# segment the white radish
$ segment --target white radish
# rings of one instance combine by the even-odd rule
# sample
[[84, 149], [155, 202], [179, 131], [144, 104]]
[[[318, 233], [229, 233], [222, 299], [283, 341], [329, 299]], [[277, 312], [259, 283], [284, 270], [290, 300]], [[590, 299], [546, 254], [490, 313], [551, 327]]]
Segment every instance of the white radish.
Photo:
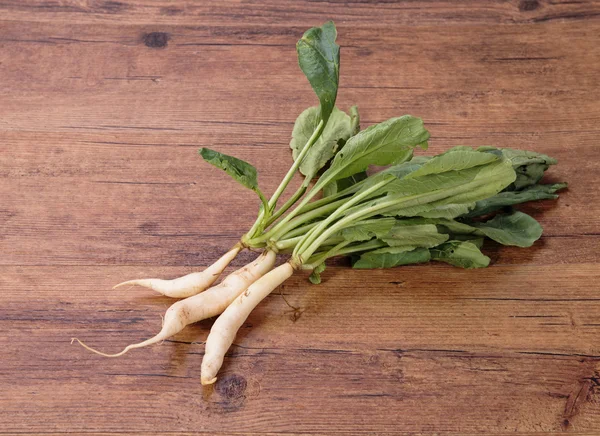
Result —
[[133, 349], [143, 347], [163, 341], [179, 332], [188, 325], [217, 315], [224, 311], [231, 302], [259, 278], [272, 269], [277, 255], [273, 251], [267, 250], [251, 263], [227, 276], [219, 285], [213, 287], [202, 293], [174, 303], [165, 314], [161, 331], [155, 336], [142, 342], [129, 345], [119, 353], [113, 354], [106, 354], [98, 351], [86, 345], [78, 339], [73, 338], [90, 351], [108, 357], [118, 357]]
[[149, 288], [166, 296], [174, 298], [186, 298], [197, 294], [205, 290], [214, 283], [223, 271], [236, 256], [242, 248], [241, 244], [236, 244], [233, 248], [226, 253], [211, 265], [201, 272], [196, 272], [177, 278], [170, 280], [166, 280], [153, 278], [149, 279], [138, 279], [126, 281], [116, 285], [112, 289], [128, 285], [137, 285]]
[[276, 288], [293, 274], [294, 268], [289, 262], [279, 266], [263, 276], [251, 285], [230, 304], [214, 323], [206, 342], [205, 351], [201, 367], [201, 383], [205, 385], [212, 384], [217, 380], [216, 376], [223, 363], [224, 357], [234, 340], [237, 332], [255, 307]]

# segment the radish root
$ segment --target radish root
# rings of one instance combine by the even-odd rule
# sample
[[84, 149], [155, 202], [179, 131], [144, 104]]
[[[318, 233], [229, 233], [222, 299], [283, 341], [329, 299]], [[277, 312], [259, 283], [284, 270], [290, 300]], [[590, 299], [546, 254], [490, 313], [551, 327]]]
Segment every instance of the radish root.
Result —
[[215, 282], [222, 272], [237, 255], [242, 247], [241, 243], [236, 245], [215, 262], [211, 265], [201, 272], [196, 272], [177, 278], [170, 280], [166, 280], [153, 278], [149, 279], [138, 279], [126, 281], [118, 284], [113, 287], [114, 289], [128, 285], [137, 285], [151, 289], [163, 295], [174, 298], [186, 298], [197, 294], [205, 290]]
[[230, 304], [214, 323], [206, 342], [205, 352], [201, 367], [201, 384], [206, 385], [212, 384], [217, 380], [216, 375], [221, 367], [224, 359], [225, 354], [234, 341], [237, 332], [255, 307], [276, 288], [293, 274], [295, 268], [289, 263], [285, 263], [272, 270], [253, 283]]
[[108, 354], [95, 350], [76, 338], [71, 339], [80, 343], [85, 349], [106, 357], [118, 357], [133, 349], [148, 346], [165, 340], [179, 332], [188, 325], [217, 315], [224, 311], [236, 297], [246, 290], [249, 286], [274, 267], [276, 256], [273, 251], [267, 250], [251, 263], [237, 270], [229, 275], [218, 285], [213, 287], [202, 293], [176, 302], [166, 311], [161, 331], [155, 336], [142, 342], [129, 345], [120, 352], [115, 354]]

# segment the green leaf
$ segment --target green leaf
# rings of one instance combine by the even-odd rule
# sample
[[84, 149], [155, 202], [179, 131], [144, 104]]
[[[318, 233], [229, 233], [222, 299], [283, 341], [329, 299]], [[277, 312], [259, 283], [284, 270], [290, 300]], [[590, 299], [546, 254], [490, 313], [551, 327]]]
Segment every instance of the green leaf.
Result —
[[428, 262], [431, 258], [430, 251], [425, 248], [418, 248], [408, 252], [405, 247], [391, 247], [376, 250], [371, 252], [363, 253], [353, 265], [353, 268], [360, 269], [388, 268], [403, 265]]
[[[344, 190], [368, 178], [366, 171], [362, 171], [355, 174], [339, 180], [330, 183], [324, 186], [322, 190], [323, 194], [323, 197], [328, 197]], [[357, 106], [351, 106], [350, 111], [352, 136], [356, 135], [360, 130], [360, 118]], [[339, 144], [342, 146], [345, 145], [346, 139], [343, 144]]]
[[[302, 174], [309, 178], [313, 178], [321, 168], [322, 168], [333, 158], [339, 147], [343, 146], [348, 138], [352, 135], [352, 130], [351, 117], [341, 110], [334, 108], [329, 120], [320, 136], [305, 156], [300, 165], [299, 169]], [[321, 121], [318, 107], [310, 107], [301, 113], [296, 120], [293, 130], [290, 145], [293, 155], [293, 159], [296, 160]]]
[[209, 163], [223, 170], [242, 185], [252, 190], [258, 190], [257, 171], [255, 167], [248, 163], [235, 157], [223, 154], [207, 148], [201, 148], [199, 151], [200, 156]]
[[[344, 213], [348, 215], [357, 212], [362, 209], [373, 208], [380, 210], [380, 215], [406, 217], [428, 215], [432, 217], [439, 216], [448, 218], [455, 214], [466, 210], [466, 206], [456, 206], [462, 204], [471, 207], [475, 201], [489, 197], [497, 193], [514, 181], [515, 175], [509, 161], [499, 160], [488, 164], [459, 171], [449, 171], [438, 174], [430, 174], [413, 178], [405, 176], [388, 184], [372, 195], [380, 195], [387, 192], [386, 196], [363, 203], [349, 209]], [[372, 176], [361, 184], [361, 190], [368, 188], [375, 182], [381, 181], [386, 176], [385, 171]], [[412, 161], [403, 164], [408, 174], [421, 164], [417, 164], [411, 169]], [[390, 205], [382, 210], [378, 208], [383, 204]], [[398, 175], [402, 175], [398, 170]]]
[[509, 161], [501, 160], [489, 164], [484, 166], [476, 167], [481, 170], [475, 176], [468, 188], [461, 193], [451, 197], [453, 203], [471, 203], [495, 195], [515, 180], [515, 173]]
[[431, 254], [431, 259], [448, 263], [454, 266], [465, 268], [480, 268], [487, 267], [490, 261], [489, 257], [485, 256], [473, 242], [465, 241], [457, 241], [453, 240], [436, 247], [429, 250]]
[[532, 246], [534, 242], [540, 238], [542, 234], [542, 227], [533, 217], [521, 212], [517, 211], [510, 214], [501, 214], [484, 223], [471, 223], [471, 225], [479, 230], [480, 234], [483, 234], [491, 239], [504, 245], [509, 245], [523, 247], [528, 247]]
[[320, 117], [326, 125], [335, 104], [337, 94], [339, 79], [340, 54], [339, 47], [335, 42], [337, 33], [334, 23], [331, 21], [326, 23], [321, 27], [317, 27], [307, 30], [297, 44], [298, 61], [301, 69], [309, 81], [319, 100], [321, 112]]
[[517, 177], [514, 183], [514, 189], [519, 190], [529, 186], [534, 185], [540, 181], [543, 177], [544, 173], [548, 168], [548, 166], [543, 164], [530, 164], [528, 165], [522, 166], [515, 169]]
[[477, 201], [475, 206], [472, 211], [463, 215], [465, 217], [474, 217], [484, 215], [498, 210], [504, 207], [518, 204], [530, 201], [546, 199], [554, 199], [558, 198], [557, 191], [567, 187], [567, 183], [552, 184], [538, 185], [531, 186], [521, 191], [504, 191], [484, 200]]
[[483, 152], [501, 155], [506, 159], [510, 160], [516, 172], [517, 176], [516, 181], [506, 190], [519, 190], [534, 185], [540, 181], [548, 167], [557, 163], [556, 159], [550, 157], [544, 154], [523, 150], [517, 150], [508, 148], [480, 147], [478, 150]]
[[207, 148], [201, 148], [199, 151], [200, 156], [206, 161], [214, 166], [223, 170], [235, 180], [244, 186], [256, 192], [259, 196], [261, 200], [263, 209], [267, 207], [267, 201], [258, 186], [257, 175], [257, 171], [255, 167], [248, 163], [235, 157], [223, 154]]
[[336, 155], [330, 167], [320, 178], [318, 183], [324, 185], [333, 181], [347, 177], [365, 170], [371, 165], [387, 165], [400, 163], [405, 161], [411, 157], [413, 148], [420, 145], [425, 146], [429, 135], [421, 119], [407, 115], [399, 118], [394, 118], [368, 128], [351, 137]]
[[443, 154], [437, 156], [425, 162], [419, 170], [413, 172], [408, 177], [412, 178], [421, 177], [430, 174], [438, 174], [450, 171], [459, 171], [487, 164], [501, 159], [493, 154], [479, 152], [461, 147], [460, 149], [455, 148]]
[[321, 273], [323, 273], [326, 268], [326, 267], [325, 263], [321, 263], [315, 267], [309, 277], [309, 281], [314, 284], [320, 284], [321, 282]]
[[380, 238], [388, 234], [396, 224], [396, 219], [392, 218], [378, 218], [380, 219], [363, 220], [345, 228], [332, 236], [334, 238], [339, 237], [349, 242], [366, 241], [375, 238]]
[[448, 239], [448, 235], [440, 233], [435, 225], [431, 224], [419, 224], [415, 225], [401, 220], [397, 220], [395, 225], [388, 234], [379, 238], [391, 246], [410, 246], [430, 248], [440, 244], [444, 242]]
[[[538, 164], [553, 165], [557, 163], [557, 160], [547, 155], [530, 151], [507, 148], [498, 148], [504, 158], [510, 160], [514, 167], [522, 166], [536, 163]], [[491, 148], [489, 147], [481, 147], [477, 150], [489, 152]]]
[[397, 203], [381, 213], [382, 215], [391, 216], [417, 216], [444, 205], [453, 204], [469, 204], [493, 196], [512, 183], [515, 178], [515, 173], [509, 161], [499, 160], [488, 164], [458, 171], [449, 171], [438, 174], [429, 174], [419, 177], [407, 177], [388, 184], [389, 191], [387, 196], [374, 201], [375, 205], [379, 203]]
[[501, 244], [522, 247], [529, 247], [542, 235], [542, 229], [538, 222], [533, 218], [526, 214], [521, 212], [514, 212], [510, 214], [498, 215], [492, 219], [485, 222], [464, 222], [448, 219], [435, 219], [427, 218], [404, 220], [400, 220], [409, 224], [432, 224], [436, 225], [439, 232], [450, 235], [454, 238], [458, 235], [468, 236], [472, 238], [474, 236], [485, 236]]

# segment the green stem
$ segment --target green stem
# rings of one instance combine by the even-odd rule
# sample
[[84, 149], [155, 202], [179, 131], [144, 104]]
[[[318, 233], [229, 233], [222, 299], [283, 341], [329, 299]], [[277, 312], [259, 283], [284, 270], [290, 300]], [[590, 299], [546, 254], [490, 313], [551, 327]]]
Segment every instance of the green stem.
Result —
[[303, 236], [298, 236], [296, 237], [287, 239], [278, 241], [279, 242], [274, 243], [274, 246], [278, 249], [276, 250], [282, 251], [286, 249], [292, 248], [301, 240]]
[[[268, 244], [264, 243], [257, 243], [253, 245], [248, 245], [254, 248], [263, 248], [268, 245], [273, 246], [279, 251], [283, 251], [295, 247], [303, 238], [307, 230], [317, 225], [318, 221], [299, 228], [285, 235], [277, 241], [272, 241]], [[326, 246], [334, 245], [344, 241], [342, 237], [333, 237], [325, 241], [323, 245]]]
[[328, 196], [307, 204], [300, 208], [299, 213], [305, 213], [310, 211], [316, 208], [318, 208], [344, 197], [348, 196], [354, 193], [360, 189], [360, 185], [365, 181], [361, 181], [361, 182], [349, 187], [344, 190], [332, 195]]
[[359, 203], [364, 199], [369, 197], [372, 194], [394, 180], [396, 178], [390, 177], [391, 178], [385, 179], [369, 188], [359, 194], [355, 194], [351, 199], [346, 202], [332, 213], [316, 227], [314, 228], [305, 236], [303, 241], [298, 244], [294, 250], [294, 254], [301, 252], [303, 248], [308, 247], [327, 226], [340, 217], [349, 208]]
[[[324, 122], [321, 120], [306, 144], [288, 171], [286, 175], [272, 196], [268, 203], [267, 214], [276, 205], [277, 201], [291, 180], [294, 174], [299, 167], [307, 153], [317, 140], [322, 132], [324, 127]], [[254, 224], [250, 230], [242, 239], [246, 241], [251, 239], [259, 232], [266, 227], [265, 223], [263, 222], [265, 217], [265, 208], [259, 214]]]
[[259, 229], [266, 212], [267, 220], [270, 215], [270, 209], [269, 204], [266, 198], [260, 189], [257, 189], [255, 192], [258, 194], [262, 203], [262, 208], [257, 219], [249, 231], [241, 239], [244, 245], [248, 245], [248, 240], [247, 235], [251, 235], [257, 232]]
[[337, 252], [336, 255], [342, 255], [371, 250], [379, 248], [387, 247], [389, 245], [384, 242], [376, 239], [364, 243], [353, 246], [348, 247]]
[[[282, 219], [276, 226], [271, 229], [272, 234], [278, 234], [282, 228], [287, 229], [287, 224], [300, 213], [301, 209], [308, 204], [311, 199], [315, 197], [323, 185], [318, 182], [308, 193], [303, 199], [298, 206]], [[310, 211], [310, 212], [303, 214], [303, 216], [307, 216], [314, 211]], [[331, 205], [336, 203], [328, 203]]]
[[299, 236], [303, 236], [311, 229], [320, 223], [317, 221], [318, 222], [314, 222], [310, 223], [297, 227], [290, 231], [284, 234], [279, 240], [287, 239], [292, 238]]
[[299, 198], [305, 193], [309, 183], [304, 182], [300, 187], [294, 194], [293, 196], [288, 199], [280, 209], [276, 211], [266, 223], [265, 228], [272, 224], [292, 206], [296, 203]]
[[324, 126], [323, 120], [321, 120], [314, 131], [312, 135], [309, 139], [296, 159], [286, 175], [269, 201], [269, 205], [272, 207], [275, 205], [278, 199], [285, 189], [292, 178], [294, 174], [301, 164], [304, 158], [310, 149], [318, 139], [323, 130]]
[[310, 269], [314, 269], [317, 266], [322, 263], [329, 258], [336, 256], [338, 252], [346, 246], [352, 242], [348, 241], [342, 241], [328, 250], [324, 253], [317, 256], [313, 256], [309, 261], [309, 263], [305, 266]]
[[257, 192], [261, 200], [263, 207], [263, 216], [266, 212], [266, 217], [268, 218], [270, 214], [270, 209], [269, 204], [266, 198], [263, 193], [259, 190], [257, 190]]
[[277, 225], [267, 232], [259, 237], [250, 240], [251, 243], [257, 242], [259, 243], [271, 240], [278, 241], [282, 236], [286, 236], [289, 232], [317, 218], [334, 210], [339, 207], [348, 200], [342, 199], [335, 202], [301, 215], [289, 222], [280, 221]]
[[388, 247], [388, 244], [380, 240], [375, 239], [369, 241], [343, 248], [344, 247], [337, 249], [336, 246], [324, 253], [318, 253], [314, 255], [309, 259], [305, 269], [314, 269], [316, 266], [330, 258], [336, 256], [340, 256], [353, 253], [368, 251], [380, 248]]

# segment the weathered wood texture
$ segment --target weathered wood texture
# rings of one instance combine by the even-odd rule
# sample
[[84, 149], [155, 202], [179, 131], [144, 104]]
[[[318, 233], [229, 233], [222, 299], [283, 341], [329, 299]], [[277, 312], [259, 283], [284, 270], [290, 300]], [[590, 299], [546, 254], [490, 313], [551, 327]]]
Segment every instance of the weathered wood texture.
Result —
[[[0, 10], [0, 433], [291, 433], [471, 433], [600, 432], [600, 36], [600, 3], [596, 1], [280, 1], [40, 1], [1, 0]], [[93, 355], [68, 342], [75, 335], [109, 352], [155, 333], [169, 301], [139, 289], [111, 290], [111, 285], [126, 279], [154, 275], [173, 277], [210, 263], [251, 224], [258, 205], [254, 198], [196, 157], [196, 148], [207, 145], [256, 163], [266, 191], [272, 192], [290, 162], [288, 139], [296, 114], [316, 101], [297, 66], [294, 45], [302, 31], [331, 17], [337, 22], [342, 53], [340, 106], [359, 105], [365, 125], [407, 112], [424, 118], [432, 134], [431, 153], [459, 144], [509, 146], [543, 151], [560, 159], [549, 179], [569, 181], [570, 188], [558, 202], [540, 202], [526, 207], [545, 227], [545, 237], [529, 250], [487, 246], [494, 263], [488, 270], [465, 271], [438, 264], [369, 272], [351, 270], [339, 262], [326, 272], [324, 284], [310, 287], [303, 275], [292, 278], [280, 291], [300, 310], [294, 314], [277, 292], [261, 304], [242, 329], [214, 389], [202, 389], [199, 380], [203, 343], [212, 322], [197, 324], [166, 343], [112, 360]], [[251, 259], [246, 253], [234, 265]]]

